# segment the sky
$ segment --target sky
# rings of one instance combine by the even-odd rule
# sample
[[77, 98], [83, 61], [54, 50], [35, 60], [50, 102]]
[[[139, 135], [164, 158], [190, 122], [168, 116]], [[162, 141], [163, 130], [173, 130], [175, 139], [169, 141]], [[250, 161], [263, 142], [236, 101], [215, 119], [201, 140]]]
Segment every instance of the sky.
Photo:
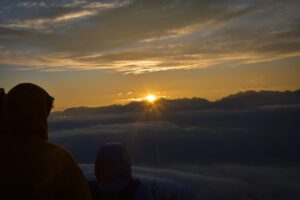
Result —
[[55, 0], [33, 1], [3, 0], [0, 4], [0, 86], [7, 91], [17, 84], [23, 82], [34, 82], [46, 89], [55, 99], [55, 110], [62, 110], [69, 107], [80, 106], [97, 106], [128, 103], [129, 101], [141, 98], [150, 93], [166, 98], [201, 97], [214, 100], [239, 91], [252, 90], [295, 90], [300, 88], [300, 16], [299, 12], [300, 4], [299, 0], [208, 0], [117, 0], [113, 1], [107, 0], [96, 1], [82, 0]]

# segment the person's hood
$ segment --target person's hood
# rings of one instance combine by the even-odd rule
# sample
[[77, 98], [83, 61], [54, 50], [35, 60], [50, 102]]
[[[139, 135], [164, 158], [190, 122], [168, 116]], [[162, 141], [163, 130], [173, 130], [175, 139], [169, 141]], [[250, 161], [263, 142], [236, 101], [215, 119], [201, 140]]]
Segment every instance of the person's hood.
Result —
[[53, 104], [53, 99], [45, 90], [38, 86], [30, 83], [23, 83], [18, 85], [13, 88], [7, 93], [6, 100], [6, 111], [7, 119], [9, 126], [11, 132], [15, 135], [31, 135], [36, 136], [43, 139], [48, 139], [48, 132], [47, 119]]
[[107, 182], [111, 182], [121, 180], [131, 180], [132, 178], [131, 168], [131, 164], [129, 156], [124, 146], [120, 144], [107, 144], [102, 147], [98, 153], [95, 163], [95, 171], [96, 177], [98, 181]]

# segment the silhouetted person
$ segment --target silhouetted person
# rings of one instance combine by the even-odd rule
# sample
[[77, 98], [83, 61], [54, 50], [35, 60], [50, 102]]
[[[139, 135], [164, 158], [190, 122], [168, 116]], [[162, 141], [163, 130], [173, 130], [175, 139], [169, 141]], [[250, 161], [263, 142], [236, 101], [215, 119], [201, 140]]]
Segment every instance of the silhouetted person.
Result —
[[59, 199], [70, 200], [91, 200], [91, 195], [88, 186], [80, 169], [70, 154], [65, 150], [55, 145], [48, 143], [47, 119], [53, 104], [53, 98], [43, 89], [33, 84], [25, 83], [16, 86], [7, 93], [5, 101], [5, 122], [10, 128], [0, 134], [1, 159], [0, 176], [0, 199], [51, 199], [55, 200]]
[[0, 132], [1, 134], [4, 130], [3, 118], [4, 116], [3, 117], [4, 113], [4, 104], [5, 96], [5, 92], [3, 88], [0, 88]]
[[150, 194], [145, 186], [139, 180], [132, 177], [131, 168], [131, 164], [129, 156], [126, 150], [123, 145], [119, 144], [107, 144], [102, 147], [98, 153], [95, 163], [95, 171], [96, 179], [89, 182], [92, 193], [94, 200], [147, 200], [151, 199]]

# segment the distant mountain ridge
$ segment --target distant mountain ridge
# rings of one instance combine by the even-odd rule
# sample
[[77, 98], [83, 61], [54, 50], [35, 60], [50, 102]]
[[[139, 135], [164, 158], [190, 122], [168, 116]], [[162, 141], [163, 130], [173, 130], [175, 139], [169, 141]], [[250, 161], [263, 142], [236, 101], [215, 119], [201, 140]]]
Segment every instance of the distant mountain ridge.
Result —
[[125, 105], [114, 105], [98, 107], [78, 107], [66, 109], [63, 113], [68, 115], [85, 114], [109, 114], [132, 112], [140, 112], [153, 109], [168, 111], [193, 110], [214, 109], [243, 109], [263, 106], [284, 105], [300, 105], [300, 89], [295, 91], [286, 91], [282, 92], [278, 91], [252, 91], [239, 92], [220, 99], [212, 102], [205, 99], [196, 97], [192, 98], [172, 99], [165, 99], [163, 98], [156, 101], [153, 105], [145, 101], [137, 102], [131, 102]]
[[226, 97], [221, 99], [214, 102], [217, 106], [221, 107], [225, 106], [226, 107], [234, 108], [253, 107], [258, 106], [279, 105], [291, 105], [300, 104], [300, 88], [299, 90], [293, 91], [286, 91], [282, 92], [278, 91], [253, 91], [253, 90], [242, 92], [237, 93]]

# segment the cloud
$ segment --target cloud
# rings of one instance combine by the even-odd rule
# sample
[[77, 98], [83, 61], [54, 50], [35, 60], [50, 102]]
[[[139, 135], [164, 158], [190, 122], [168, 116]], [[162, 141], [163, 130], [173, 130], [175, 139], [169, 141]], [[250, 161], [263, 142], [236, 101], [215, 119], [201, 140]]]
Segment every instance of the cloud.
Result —
[[300, 118], [299, 102], [297, 92], [251, 92], [239, 93], [220, 100], [213, 103], [199, 99], [164, 100], [155, 103], [156, 107], [151, 106], [142, 102], [136, 102], [126, 105], [117, 105], [95, 108], [75, 108], [60, 112], [52, 113], [49, 122], [49, 136], [51, 141], [65, 146], [72, 151], [80, 162], [92, 162], [99, 147], [107, 142], [120, 142], [126, 144], [135, 163], [141, 165], [156, 165], [160, 166], [205, 164], [209, 163], [216, 164], [247, 164], [251, 165], [266, 164], [271, 165], [300, 164], [297, 154], [299, 150], [299, 127], [296, 119]]
[[[42, 31], [49, 32], [54, 31], [57, 27], [61, 27], [67, 23], [93, 16], [99, 14], [99, 12], [117, 8], [124, 5], [124, 4], [116, 2], [108, 3], [110, 2], [96, 2], [92, 3], [82, 2], [80, 3], [76, 1], [75, 2], [64, 4], [55, 4], [51, 6], [50, 10], [59, 7], [56, 9], [62, 9], [63, 11], [62, 13], [54, 13], [54, 15], [47, 17], [41, 17], [28, 19], [22, 20], [24, 19], [14, 19], [10, 20], [6, 23], [0, 25], [3, 28], [7, 28], [21, 30], [25, 30]], [[47, 8], [47, 5], [43, 2], [39, 3], [33, 2], [23, 2], [16, 5], [19, 7], [32, 8], [36, 7], [40, 7]], [[70, 8], [68, 9], [63, 9], [61, 8]]]
[[[141, 179], [141, 181], [147, 185], [149, 189], [153, 188], [154, 184], [160, 196], [170, 197], [175, 194], [180, 200], [181, 198], [194, 200], [201, 199], [258, 199], [275, 199], [282, 198], [297, 199], [300, 195], [299, 190], [300, 184], [299, 169], [294, 167], [285, 168], [265, 166], [251, 166], [253, 167], [238, 165], [214, 165], [210, 166], [206, 165], [194, 166], [189, 168], [173, 169], [166, 169], [143, 167], [133, 167], [133, 174]], [[93, 174], [94, 164], [81, 164], [80, 166], [88, 180], [94, 179], [94, 172]], [[288, 176], [293, 176], [295, 181], [291, 180]]]
[[46, 8], [49, 6], [44, 2], [21, 2], [17, 4], [18, 7], [31, 8]]
[[[113, 1], [105, 2], [75, 1], [52, 4], [45, 2], [49, 7], [49, 12], [36, 11], [34, 15], [24, 14], [24, 18], [9, 18], [1, 22], [1, 27], [8, 30], [2, 32], [6, 40], [4, 47], [7, 53], [1, 55], [1, 63], [19, 65], [23, 68], [51, 71], [72, 70], [86, 70], [97, 69], [136, 74], [166, 70], [204, 68], [228, 64], [239, 64], [263, 62], [299, 56], [299, 15], [296, 8], [299, 3], [295, 1], [230, 1], [177, 1], [173, 0], [163, 1], [155, 1], [137, 0], [135, 1]], [[20, 40], [32, 49], [39, 48], [43, 49], [43, 53], [39, 54], [29, 53], [25, 54], [18, 49]], [[13, 37], [6, 41], [11, 29], [15, 31], [28, 31], [35, 34], [25, 34], [17, 40]], [[29, 38], [36, 43], [28, 42]]]
[[86, 177], [89, 181], [94, 178], [93, 163], [99, 148], [107, 142], [119, 142], [124, 144], [128, 150], [133, 164], [133, 174], [141, 179], [150, 189], [154, 187], [161, 197], [170, 197], [175, 194], [178, 199], [282, 199], [299, 199], [300, 195], [299, 150], [300, 132], [298, 122], [300, 117], [299, 90], [292, 92], [263, 91], [259, 92], [250, 91], [238, 93], [213, 102], [196, 98], [191, 99], [161, 100], [155, 109], [137, 101], [127, 105], [117, 105], [95, 108], [72, 108], [64, 111], [52, 113], [49, 122], [49, 140], [53, 143], [64, 146], [73, 153]]

